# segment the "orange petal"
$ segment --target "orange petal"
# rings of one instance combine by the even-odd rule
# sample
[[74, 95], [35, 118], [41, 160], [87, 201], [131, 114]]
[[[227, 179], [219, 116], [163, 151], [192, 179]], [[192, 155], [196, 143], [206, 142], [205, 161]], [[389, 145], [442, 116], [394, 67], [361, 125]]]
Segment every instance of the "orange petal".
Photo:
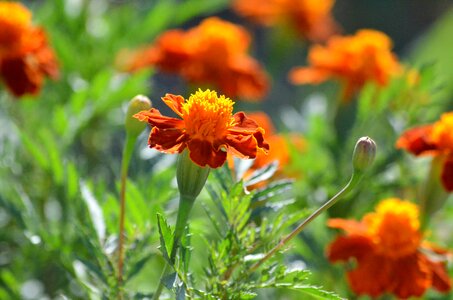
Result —
[[2, 60], [0, 66], [0, 74], [4, 81], [6, 85], [11, 91], [14, 95], [19, 96], [26, 94], [37, 94], [42, 84], [43, 79], [43, 75], [40, 71], [35, 68], [32, 68], [27, 62], [27, 56], [18, 57]]
[[257, 142], [252, 136], [248, 135], [227, 135], [226, 139], [226, 143], [228, 146], [228, 151], [242, 159], [255, 158], [257, 153]]
[[152, 108], [148, 111], [142, 111], [138, 113], [133, 116], [134, 117], [141, 121], [145, 121], [147, 122], [153, 126], [159, 127], [161, 129], [169, 129], [173, 128], [176, 129], [180, 129], [184, 127], [184, 121], [179, 119], [174, 118], [161, 115], [161, 114], [158, 109]]
[[212, 168], [217, 168], [223, 165], [224, 162], [226, 161], [227, 153], [221, 150], [216, 150], [213, 146], [209, 141], [205, 141], [198, 139], [193, 139], [187, 142], [189, 151], [190, 151], [189, 155], [192, 161], [203, 168], [207, 165]]
[[348, 280], [352, 290], [358, 295], [368, 294], [372, 297], [377, 297], [385, 293], [392, 282], [391, 281], [391, 271], [392, 273], [391, 262], [386, 257], [377, 255], [370, 251], [367, 256], [366, 254], [360, 258], [357, 263], [358, 264], [357, 268], [349, 272], [348, 273]]
[[332, 228], [336, 228], [341, 229], [348, 233], [357, 234], [363, 234], [366, 232], [366, 228], [364, 224], [360, 222], [354, 220], [350, 220], [338, 218], [332, 218], [334, 219], [329, 219], [327, 222], [327, 226], [328, 226]]
[[179, 153], [186, 148], [185, 142], [187, 141], [187, 137], [182, 130], [173, 128], [167, 129], [161, 129], [157, 127], [153, 127], [150, 134], [149, 138], [148, 143], [150, 147], [162, 152], [167, 153]]
[[268, 136], [272, 135], [277, 132], [276, 131], [271, 119], [265, 112], [260, 111], [256, 112], [247, 113], [246, 117], [252, 119], [256, 123], [262, 128], [265, 130], [265, 135]]
[[296, 84], [319, 84], [329, 79], [330, 75], [328, 72], [316, 68], [304, 67], [300, 67], [298, 68], [294, 68], [290, 71], [289, 75], [289, 79], [291, 83]]
[[401, 149], [402, 148], [415, 155], [432, 154], [437, 149], [436, 145], [429, 141], [429, 137], [432, 129], [432, 125], [424, 125], [426, 126], [421, 126], [410, 129], [404, 132], [396, 142], [396, 147]]
[[266, 74], [258, 62], [251, 58], [245, 55], [236, 57], [234, 60], [231, 60], [229, 65], [231, 74], [227, 78], [221, 77], [223, 79], [219, 82], [219, 86], [222, 91], [232, 97], [237, 96], [245, 98], [249, 100], [260, 100], [265, 96], [269, 89], [269, 80]]
[[181, 96], [180, 95], [166, 94], [165, 97], [162, 97], [162, 100], [176, 113], [180, 116], [182, 117], [182, 106], [185, 101], [185, 99]]
[[398, 297], [404, 299], [415, 296], [416, 297], [420, 297], [431, 285], [431, 276], [428, 261], [425, 255], [418, 252], [414, 253], [414, 254], [406, 256], [394, 261], [392, 267], [392, 272], [388, 274], [392, 281], [392, 289], [388, 292], [391, 292]]
[[328, 259], [332, 262], [346, 260], [353, 257], [356, 258], [361, 257], [368, 254], [372, 251], [373, 247], [373, 243], [371, 239], [363, 235], [350, 235], [346, 236], [340, 236], [335, 239], [329, 246], [327, 250], [327, 255]]
[[445, 293], [450, 291], [452, 287], [452, 283], [447, 272], [445, 263], [441, 262], [435, 262], [428, 260], [429, 268], [431, 269], [432, 275], [432, 286], [439, 291]]
[[442, 169], [441, 176], [441, 180], [443, 185], [447, 192], [453, 192], [453, 155], [449, 155], [445, 160]]

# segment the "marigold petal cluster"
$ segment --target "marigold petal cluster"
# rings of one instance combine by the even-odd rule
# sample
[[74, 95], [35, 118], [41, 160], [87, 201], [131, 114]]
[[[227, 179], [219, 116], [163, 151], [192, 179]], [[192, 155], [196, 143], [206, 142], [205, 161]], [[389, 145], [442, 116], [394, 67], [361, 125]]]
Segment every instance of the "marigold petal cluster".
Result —
[[318, 84], [330, 79], [335, 79], [340, 81], [343, 86], [343, 91], [342, 100], [347, 103], [351, 98], [367, 81], [372, 81], [376, 83], [380, 86], [385, 86], [389, 81], [391, 77], [398, 74], [403, 70], [395, 55], [391, 51], [392, 43], [389, 37], [383, 33], [375, 30], [364, 29], [359, 31], [354, 36], [334, 36], [329, 39], [326, 46], [318, 45], [313, 46], [309, 51], [308, 59], [309, 63], [309, 67], [298, 67], [293, 69], [290, 73], [290, 79], [293, 84]]
[[233, 9], [240, 15], [257, 23], [264, 25], [273, 25], [277, 23], [289, 23], [290, 26], [295, 28], [300, 35], [312, 41], [323, 41], [333, 34], [338, 31], [338, 26], [335, 22], [332, 16], [331, 11], [334, 5], [335, 0], [235, 0], [233, 3]]
[[267, 76], [263, 69], [257, 61], [247, 54], [251, 41], [251, 37], [245, 29], [239, 26], [215, 17], [210, 17], [201, 22], [198, 26], [186, 31], [180, 30], [170, 30], [158, 37], [154, 44], [134, 52], [123, 52], [118, 59], [120, 67], [128, 71], [133, 71], [150, 66], [155, 66], [163, 72], [178, 74], [190, 83], [198, 85], [212, 85], [232, 97], [238, 97], [253, 101], [262, 99], [268, 91], [269, 85]]
[[255, 158], [260, 151], [267, 153], [270, 147], [264, 139], [264, 130], [253, 120], [248, 118], [242, 111], [232, 115], [234, 102], [222, 95], [218, 96], [216, 91], [198, 89], [199, 90], [186, 99], [179, 95], [168, 94], [161, 99], [181, 118], [174, 118], [161, 115], [158, 109], [153, 108], [148, 111], [143, 111], [133, 116], [139, 120], [147, 122], [153, 126], [149, 138], [149, 146], [165, 153], [180, 153], [188, 147], [190, 157], [193, 162], [202, 167], [208, 166], [212, 168], [219, 168], [226, 160], [228, 153], [244, 159]]
[[448, 292], [451, 288], [451, 281], [446, 270], [446, 259], [448, 252], [431, 245], [422, 241], [422, 234], [420, 230], [419, 213], [418, 207], [413, 203], [395, 198], [388, 198], [379, 203], [374, 212], [365, 215], [361, 221], [357, 221], [341, 219], [332, 219], [327, 222], [330, 227], [337, 228], [344, 230], [345, 234], [337, 237], [328, 247], [328, 257], [331, 262], [356, 260], [356, 267], [348, 272], [348, 280], [352, 290], [358, 295], [368, 295], [372, 297], [378, 297], [385, 294], [392, 294], [401, 299], [422, 296], [428, 288], [432, 287], [441, 292]]
[[416, 127], [405, 131], [399, 138], [396, 143], [396, 147], [407, 151], [417, 156], [431, 155], [439, 158], [442, 164], [441, 179], [442, 184], [446, 191], [451, 192], [453, 191], [453, 112], [443, 113], [440, 119], [436, 123]]
[[11, 92], [16, 96], [21, 96], [25, 94], [37, 94], [41, 87], [45, 77], [57, 78], [58, 74], [58, 69], [55, 57], [53, 51], [48, 45], [46, 34], [43, 29], [32, 25], [31, 20], [31, 13], [26, 7], [19, 3], [0, 1], [0, 78]]

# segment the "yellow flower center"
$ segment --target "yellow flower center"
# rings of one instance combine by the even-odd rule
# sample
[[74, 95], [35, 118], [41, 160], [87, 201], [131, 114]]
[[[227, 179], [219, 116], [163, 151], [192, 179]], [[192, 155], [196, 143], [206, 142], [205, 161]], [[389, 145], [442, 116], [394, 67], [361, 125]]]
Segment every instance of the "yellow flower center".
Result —
[[431, 135], [431, 141], [437, 145], [439, 149], [450, 151], [453, 151], [453, 112], [449, 112], [442, 115], [440, 120], [438, 122], [434, 123]]
[[234, 102], [222, 94], [219, 98], [215, 91], [208, 90], [204, 91], [200, 89], [196, 93], [191, 95], [189, 99], [182, 105], [182, 117], [185, 123], [187, 134], [194, 138], [212, 142], [217, 139], [221, 138], [225, 135], [228, 128], [233, 124], [234, 120], [232, 116]]
[[26, 7], [19, 3], [9, 2], [2, 2], [0, 5], [0, 47], [11, 47], [11, 44], [20, 42], [21, 35], [31, 24], [31, 14]]
[[421, 241], [421, 235], [419, 231], [420, 226], [419, 217], [419, 212], [418, 208], [415, 204], [395, 198], [391, 198], [383, 201], [378, 205], [375, 212], [366, 215], [364, 220], [367, 225], [368, 231], [374, 242], [378, 251], [382, 254], [392, 258], [398, 258], [415, 252], [419, 246]]

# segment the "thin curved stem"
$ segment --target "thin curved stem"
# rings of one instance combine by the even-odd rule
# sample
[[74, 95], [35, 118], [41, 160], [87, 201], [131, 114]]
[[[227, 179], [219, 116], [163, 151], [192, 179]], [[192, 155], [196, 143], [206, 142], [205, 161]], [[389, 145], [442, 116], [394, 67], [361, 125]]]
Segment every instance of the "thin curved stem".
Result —
[[310, 223], [319, 215], [333, 205], [355, 187], [362, 177], [363, 173], [355, 174], [354, 172], [349, 181], [344, 188], [340, 191], [328, 201], [320, 207], [314, 212], [295, 228], [292, 232], [282, 239], [280, 241], [276, 246], [269, 251], [266, 255], [253, 265], [251, 267], [248, 272], [250, 274], [257, 270], [261, 265], [275, 254], [279, 250], [297, 235]]

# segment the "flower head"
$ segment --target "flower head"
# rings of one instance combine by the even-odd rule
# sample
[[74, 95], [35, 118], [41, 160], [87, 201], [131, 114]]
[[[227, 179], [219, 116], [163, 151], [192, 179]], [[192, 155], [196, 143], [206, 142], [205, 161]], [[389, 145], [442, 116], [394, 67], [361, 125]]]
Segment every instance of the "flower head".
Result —
[[288, 23], [297, 30], [299, 34], [311, 40], [318, 41], [322, 41], [326, 39], [331, 35], [337, 31], [337, 26], [331, 14], [331, 11], [334, 4], [334, 0], [235, 0], [233, 3], [233, 9], [239, 14], [257, 23], [264, 25], [273, 25], [277, 23]]
[[333, 262], [353, 259], [357, 260], [357, 266], [348, 272], [348, 281], [353, 291], [359, 295], [365, 294], [375, 297], [388, 293], [395, 295], [399, 298], [406, 299], [413, 296], [420, 297], [428, 288], [433, 287], [442, 292], [448, 292], [451, 288], [451, 282], [445, 268], [446, 251], [440, 250], [422, 241], [422, 234], [420, 230], [419, 213], [418, 208], [415, 204], [395, 198], [390, 198], [382, 201], [377, 207], [375, 211], [364, 216], [361, 222], [341, 219], [331, 219], [328, 224], [330, 227], [342, 229], [347, 233], [336, 238], [328, 248], [328, 259]]
[[38, 93], [45, 77], [57, 78], [58, 74], [57, 64], [54, 55], [53, 51], [49, 48], [46, 35], [43, 29], [39, 27], [34, 27], [31, 23], [31, 14], [21, 3], [7, 2], [0, 2], [0, 28], [2, 28], [0, 35], [0, 78], [14, 95], [19, 96], [26, 94], [34, 94]]
[[212, 168], [220, 167], [225, 161], [228, 153], [235, 155], [241, 158], [255, 158], [259, 150], [266, 153], [269, 149], [269, 145], [263, 139], [264, 130], [254, 121], [249, 119], [242, 111], [232, 115], [234, 102], [222, 95], [218, 96], [215, 91], [208, 90], [204, 91], [198, 90], [186, 100], [182, 96], [169, 94], [161, 99], [182, 119], [162, 116], [158, 109], [153, 108], [148, 111], [143, 111], [133, 116], [141, 121], [145, 121], [153, 126], [149, 138], [149, 146], [165, 153], [180, 153], [187, 147], [190, 153], [190, 157], [193, 162], [202, 167], [207, 165]]
[[432, 124], [420, 126], [410, 129], [403, 133], [397, 141], [396, 147], [404, 149], [417, 156], [428, 155], [437, 157], [442, 164], [441, 177], [442, 184], [447, 192], [453, 192], [453, 112], [443, 113], [440, 120]]
[[392, 43], [388, 36], [381, 32], [373, 30], [361, 30], [352, 36], [335, 36], [329, 39], [326, 46], [316, 45], [310, 49], [308, 58], [310, 66], [306, 67], [299, 67], [292, 70], [290, 74], [290, 80], [295, 84], [318, 84], [332, 78], [340, 81], [343, 85], [343, 101], [349, 101], [352, 95], [364, 85], [367, 81], [372, 81], [381, 86], [385, 86], [391, 77], [401, 72], [401, 66], [396, 57], [391, 51]]
[[250, 35], [241, 27], [215, 17], [207, 18], [197, 26], [186, 31], [180, 30], [170, 30], [159, 36], [154, 44], [132, 53], [123, 53], [119, 58], [119, 65], [128, 71], [132, 71], [152, 65], [158, 67], [162, 72], [176, 73], [192, 84], [204, 84], [212, 85], [218, 88], [224, 93], [234, 97], [238, 96], [250, 100], [258, 100], [266, 94], [269, 85], [267, 77], [259, 63], [247, 54], [251, 40]]

